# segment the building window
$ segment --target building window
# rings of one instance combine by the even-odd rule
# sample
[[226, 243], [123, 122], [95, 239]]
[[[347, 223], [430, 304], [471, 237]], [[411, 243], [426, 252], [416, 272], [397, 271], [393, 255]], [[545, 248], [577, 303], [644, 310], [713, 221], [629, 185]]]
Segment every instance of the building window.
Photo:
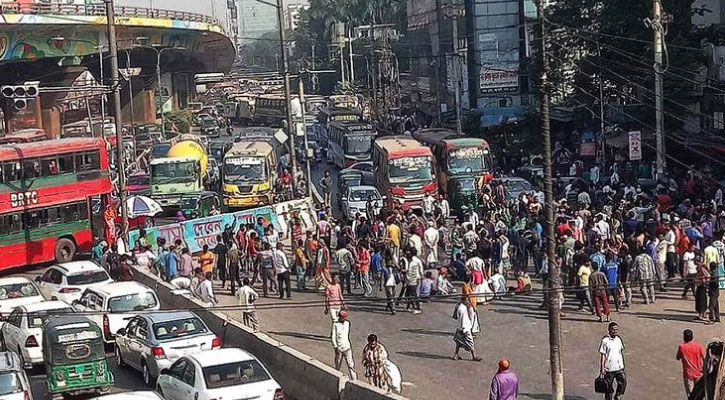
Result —
[[713, 115], [713, 125], [714, 129], [722, 130], [725, 129], [725, 125], [724, 114], [723, 112], [714, 112]]

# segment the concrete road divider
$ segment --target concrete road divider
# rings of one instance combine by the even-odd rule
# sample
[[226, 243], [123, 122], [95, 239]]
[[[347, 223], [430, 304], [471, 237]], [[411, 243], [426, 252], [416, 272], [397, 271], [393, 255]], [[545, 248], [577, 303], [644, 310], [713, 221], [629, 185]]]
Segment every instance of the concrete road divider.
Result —
[[350, 381], [345, 375], [331, 367], [278, 341], [264, 333], [256, 333], [229, 315], [239, 314], [241, 319], [241, 312], [237, 311], [220, 312], [212, 310], [185, 290], [178, 290], [155, 276], [140, 269], [136, 269], [134, 275], [135, 280], [155, 289], [163, 309], [188, 310], [195, 312], [221, 339], [224, 347], [236, 347], [246, 350], [260, 359], [269, 369], [276, 380], [282, 385], [286, 399], [307, 400], [406, 400], [403, 396], [392, 395], [361, 381]]

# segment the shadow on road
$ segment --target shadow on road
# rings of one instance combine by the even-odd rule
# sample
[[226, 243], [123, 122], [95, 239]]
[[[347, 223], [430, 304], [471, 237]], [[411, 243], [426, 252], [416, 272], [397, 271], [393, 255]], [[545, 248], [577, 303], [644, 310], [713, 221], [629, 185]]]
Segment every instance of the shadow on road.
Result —
[[449, 337], [453, 336], [451, 332], [443, 331], [436, 331], [417, 328], [415, 329], [401, 329], [400, 331], [402, 332], [418, 334], [436, 336]]
[[282, 336], [292, 337], [296, 338], [309, 340], [316, 341], [326, 342], [330, 340], [330, 338], [326, 336], [299, 332], [290, 332], [286, 331], [280, 332], [270, 331], [269, 334], [272, 334]]
[[[526, 396], [523, 398], [528, 398], [536, 400], [548, 400], [552, 399], [552, 395], [551, 394], [531, 393], [520, 393], [519, 396]], [[571, 396], [565, 395], [564, 399], [567, 400], [587, 400], [586, 398], [578, 396]]]
[[423, 358], [437, 360], [451, 360], [453, 359], [449, 356], [444, 356], [436, 354], [425, 353], [421, 352], [408, 351], [405, 351], [401, 352], [397, 352], [397, 354], [399, 354], [411, 357], [419, 358]]

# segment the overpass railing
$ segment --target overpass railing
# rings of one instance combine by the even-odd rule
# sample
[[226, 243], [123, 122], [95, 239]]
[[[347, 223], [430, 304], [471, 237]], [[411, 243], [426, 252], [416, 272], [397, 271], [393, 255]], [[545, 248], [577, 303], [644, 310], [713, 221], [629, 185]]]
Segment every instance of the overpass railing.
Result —
[[[32, 15], [53, 14], [88, 16], [106, 16], [105, 4], [89, 4], [85, 5], [65, 4], [29, 3], [21, 4], [17, 3], [11, 4], [0, 4], [0, 15], [5, 14], [28, 14]], [[116, 16], [125, 17], [142, 17], [160, 19], [170, 19], [214, 24], [224, 27], [219, 21], [208, 15], [178, 11], [137, 7], [115, 6], [115, 10]]]

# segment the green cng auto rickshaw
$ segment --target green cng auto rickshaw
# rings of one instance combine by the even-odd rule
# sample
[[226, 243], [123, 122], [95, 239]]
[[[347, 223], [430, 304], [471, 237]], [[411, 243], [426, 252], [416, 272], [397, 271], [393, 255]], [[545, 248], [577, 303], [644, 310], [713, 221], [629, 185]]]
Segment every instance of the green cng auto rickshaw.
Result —
[[204, 192], [194, 193], [183, 195], [180, 202], [181, 210], [186, 219], [203, 218], [212, 215], [212, 210], [223, 211], [221, 204], [222, 202], [221, 197], [218, 193], [210, 191], [206, 191]]
[[91, 320], [82, 316], [65, 315], [49, 318], [44, 325], [43, 346], [43, 355], [47, 379], [48, 391], [53, 397], [98, 392], [107, 392], [114, 383], [114, 378], [107, 365], [102, 333], [101, 329]]
[[475, 177], [463, 176], [459, 177], [453, 177], [448, 180], [449, 203], [452, 210], [460, 210], [464, 206], [477, 210], [479, 205], [479, 198], [476, 179]]

